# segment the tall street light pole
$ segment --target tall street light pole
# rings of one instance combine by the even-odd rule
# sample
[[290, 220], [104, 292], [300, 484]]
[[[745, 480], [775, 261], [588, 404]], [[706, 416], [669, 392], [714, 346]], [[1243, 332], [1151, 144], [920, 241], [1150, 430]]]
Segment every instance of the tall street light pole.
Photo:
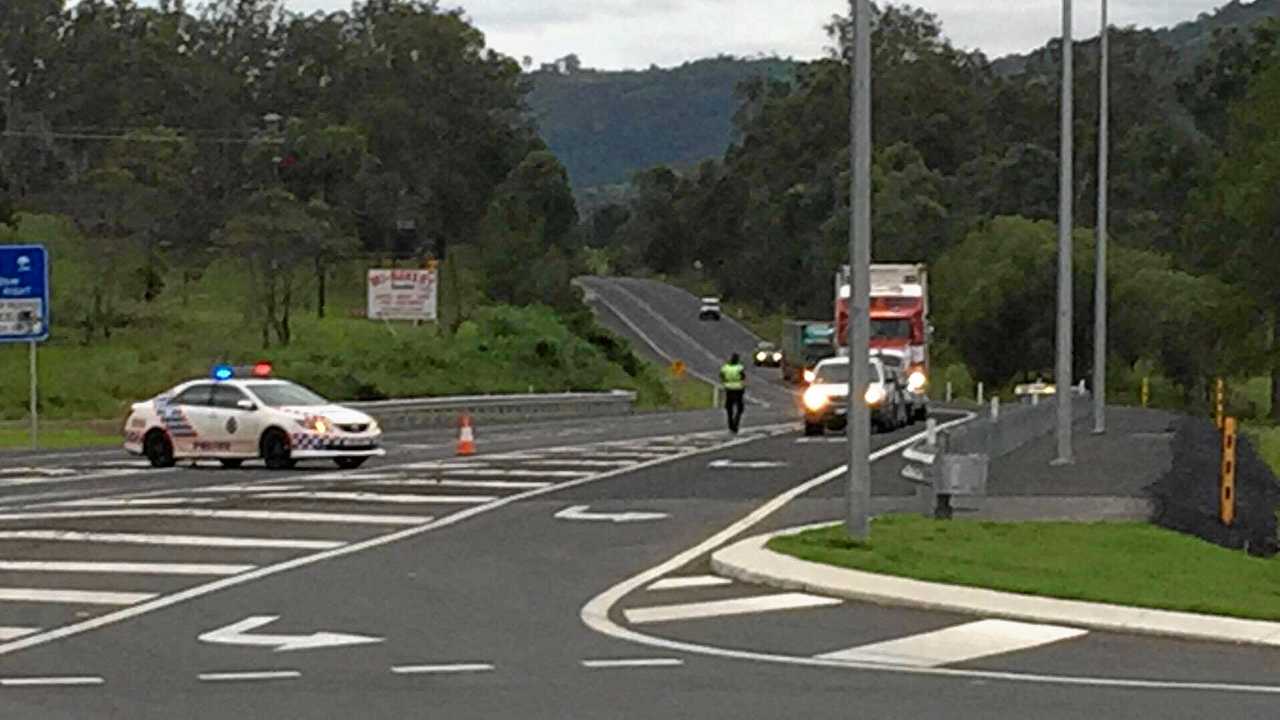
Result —
[[1106, 433], [1106, 412], [1105, 405], [1107, 348], [1107, 226], [1109, 127], [1109, 51], [1108, 0], [1101, 0], [1100, 59], [1100, 92], [1098, 156], [1098, 183], [1095, 278], [1095, 307], [1093, 393], [1093, 404], [1094, 434]]
[[869, 380], [869, 274], [871, 235], [870, 211], [871, 121], [871, 74], [870, 23], [871, 7], [868, 0], [852, 0], [853, 39], [851, 77], [850, 130], [850, 165], [851, 177], [849, 250], [850, 262], [850, 296], [848, 301], [849, 387], [847, 418], [849, 448], [846, 531], [851, 538], [864, 541], [869, 536], [870, 486], [870, 444], [869, 411], [863, 399]]
[[1053, 464], [1067, 464], [1073, 461], [1072, 444], [1072, 228], [1073, 94], [1072, 0], [1063, 0], [1062, 61], [1059, 236], [1056, 381], [1057, 411], [1057, 454]]

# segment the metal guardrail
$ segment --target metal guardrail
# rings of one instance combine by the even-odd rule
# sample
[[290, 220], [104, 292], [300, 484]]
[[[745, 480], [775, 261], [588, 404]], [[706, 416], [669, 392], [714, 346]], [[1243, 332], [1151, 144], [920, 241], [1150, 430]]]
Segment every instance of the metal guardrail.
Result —
[[384, 429], [392, 431], [451, 426], [457, 422], [460, 414], [465, 412], [475, 420], [490, 422], [513, 422], [542, 419], [618, 416], [632, 413], [637, 394], [631, 391], [615, 390], [609, 392], [456, 396], [432, 398], [417, 398], [343, 403], [344, 406], [359, 410], [373, 416]]

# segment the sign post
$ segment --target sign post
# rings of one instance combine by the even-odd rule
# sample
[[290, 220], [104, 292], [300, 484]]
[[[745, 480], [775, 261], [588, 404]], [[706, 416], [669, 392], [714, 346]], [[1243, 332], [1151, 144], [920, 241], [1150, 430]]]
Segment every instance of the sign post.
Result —
[[33, 449], [38, 449], [38, 394], [37, 345], [49, 337], [50, 293], [48, 253], [43, 246], [31, 245], [0, 245], [0, 342], [29, 343], [31, 437]]

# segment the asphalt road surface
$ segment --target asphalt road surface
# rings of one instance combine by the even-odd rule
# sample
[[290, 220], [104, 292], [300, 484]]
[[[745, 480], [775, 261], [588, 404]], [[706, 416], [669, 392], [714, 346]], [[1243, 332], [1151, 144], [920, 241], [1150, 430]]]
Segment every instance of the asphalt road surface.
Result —
[[[725, 582], [708, 574], [707, 555], [736, 537], [841, 515], [842, 438], [802, 439], [791, 421], [757, 407], [741, 436], [728, 436], [716, 411], [479, 429], [480, 455], [457, 460], [446, 436], [397, 437], [388, 458], [349, 473], [322, 466], [285, 472], [188, 467], [154, 472], [111, 453], [6, 455], [0, 486], [0, 718], [764, 718], [816, 716], [961, 718], [1202, 717], [1226, 711], [1237, 717], [1273, 717], [1280, 704], [1280, 652], [1152, 639], [864, 605]], [[874, 437], [873, 500], [880, 511], [910, 504], [910, 488], [895, 476], [894, 451], [921, 427]], [[641, 311], [628, 320], [655, 333]]]

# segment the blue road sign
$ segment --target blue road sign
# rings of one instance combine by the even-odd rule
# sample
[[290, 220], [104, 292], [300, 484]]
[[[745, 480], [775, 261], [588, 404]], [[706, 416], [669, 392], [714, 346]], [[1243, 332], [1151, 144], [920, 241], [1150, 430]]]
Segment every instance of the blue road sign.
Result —
[[29, 245], [0, 245], [0, 342], [37, 342], [46, 340], [49, 335], [50, 298], [49, 267], [47, 252], [43, 246]]

